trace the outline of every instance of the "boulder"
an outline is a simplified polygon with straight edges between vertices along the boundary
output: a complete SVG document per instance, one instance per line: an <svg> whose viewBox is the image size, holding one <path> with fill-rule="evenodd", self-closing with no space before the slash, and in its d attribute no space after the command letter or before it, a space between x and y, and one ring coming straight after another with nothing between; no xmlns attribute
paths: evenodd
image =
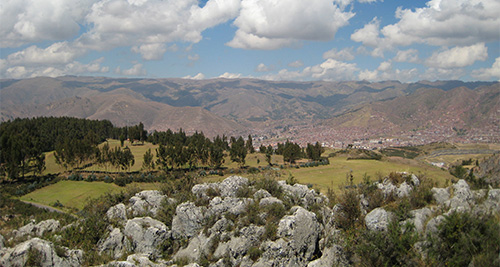
<svg viewBox="0 0 500 267"><path fill-rule="evenodd" d="M406 181L399 185L399 186L396 190L396 194L399 198L408 197L413 189L411 185L409 185Z"/></svg>
<svg viewBox="0 0 500 267"><path fill-rule="evenodd" d="M270 197L272 196L269 192L263 189L259 189L258 191L254 193L253 197L257 200L259 200L263 198Z"/></svg>
<svg viewBox="0 0 500 267"><path fill-rule="evenodd" d="M384 197L387 197L395 192L397 188L395 185L393 185L389 179L384 179L382 183L377 182L375 183L378 189L381 190L384 195Z"/></svg>
<svg viewBox="0 0 500 267"><path fill-rule="evenodd" d="M417 186L420 185L420 181L418 177L414 174L411 174L410 178L413 186Z"/></svg>
<svg viewBox="0 0 500 267"><path fill-rule="evenodd" d="M382 208L377 208L369 212L365 217L365 222L367 229L371 230L372 231L386 231L389 224L393 216L394 215L390 212L389 212Z"/></svg>
<svg viewBox="0 0 500 267"><path fill-rule="evenodd" d="M432 188L431 190L434 199L438 205L443 205L450 197L449 189L447 188Z"/></svg>
<svg viewBox="0 0 500 267"><path fill-rule="evenodd" d="M127 220L126 209L125 205L122 203L120 203L116 205L109 208L107 212L106 213L107 218L111 221L113 221L122 222Z"/></svg>
<svg viewBox="0 0 500 267"><path fill-rule="evenodd" d="M318 259L315 260L308 263L307 267L321 267L342 266L350 266L349 262L346 256L346 254L344 250L341 246L334 244L334 245L323 250L322 256Z"/></svg>
<svg viewBox="0 0 500 267"><path fill-rule="evenodd" d="M13 248L7 249L0 259L0 266L25 266L33 264L40 266L82 266L83 252L80 250L72 250L62 247L62 250L65 255L58 255L54 246L51 242L38 238L34 238L19 244Z"/></svg>
<svg viewBox="0 0 500 267"><path fill-rule="evenodd" d="M412 216L411 221L415 227L415 230L419 233L423 233L425 228L425 225L428 219L433 213L431 209L426 207L420 209L409 211Z"/></svg>
<svg viewBox="0 0 500 267"><path fill-rule="evenodd" d="M172 233L175 239L185 237L189 238L196 235L202 227L205 218L204 214L206 209L205 207L198 207L192 202L186 202L181 204L176 207L176 213L172 221Z"/></svg>
<svg viewBox="0 0 500 267"><path fill-rule="evenodd" d="M129 237L131 241L131 245L132 249L130 249L136 253L147 253L157 258L160 254L159 246L167 239L171 237L171 233L165 225L161 222L156 220L149 217L139 217L127 221L125 226L124 231L125 236Z"/></svg>
<svg viewBox="0 0 500 267"><path fill-rule="evenodd" d="M140 254L133 254L128 256L126 260L127 261L115 261L107 263L105 266L114 267L159 267L168 266L167 263L161 260L157 263L152 262L149 258L147 254L142 254L138 253Z"/></svg>
<svg viewBox="0 0 500 267"><path fill-rule="evenodd" d="M474 196L469 186L465 180L461 179L457 183L453 184L452 189L453 187L453 197L445 202L444 205L449 208L448 214L454 212L467 212L471 210L471 205L474 201Z"/></svg>
<svg viewBox="0 0 500 267"><path fill-rule="evenodd" d="M439 224L441 224L445 219L446 218L442 215L439 215L429 220L426 226L426 233L437 233Z"/></svg>
<svg viewBox="0 0 500 267"><path fill-rule="evenodd" d="M289 241L287 243L287 244L295 254L289 256L291 257L296 257L299 262L310 260L315 252L317 244L319 240L320 226L314 213L306 210L301 207L294 207L290 210L294 213L292 215L284 216L280 221L278 225L277 236Z"/></svg>
<svg viewBox="0 0 500 267"><path fill-rule="evenodd" d="M134 216L138 216L149 215L156 216L158 210L161 206L163 200L166 196L161 193L160 191L156 190L146 190L136 194L135 196L131 197L129 201L130 205L129 209Z"/></svg>
<svg viewBox="0 0 500 267"><path fill-rule="evenodd" d="M221 197L236 197L239 188L244 186L248 186L249 182L248 179L240 176L230 176L219 183L219 188Z"/></svg>
<svg viewBox="0 0 500 267"><path fill-rule="evenodd" d="M0 234L0 249L4 248L5 244L4 246L5 241L4 237Z"/></svg>
<svg viewBox="0 0 500 267"><path fill-rule="evenodd" d="M174 255L173 259L176 260L183 259L187 259L191 262L198 261L202 255L208 255L211 243L214 238L210 238L206 236L202 233L198 234L200 235L195 236L190 239L187 247L181 249Z"/></svg>
<svg viewBox="0 0 500 267"><path fill-rule="evenodd" d="M248 204L253 202L253 199L244 198L228 197L223 198L219 197L214 197L209 203L207 212L207 216L216 215L221 215L227 212L231 213L235 215L239 215L245 212L246 208Z"/></svg>
<svg viewBox="0 0 500 267"><path fill-rule="evenodd" d="M262 226L251 225L243 228L239 231L238 236L232 236L229 241L220 243L214 253L214 257L223 257L228 254L231 258L233 263L240 262L247 253L250 248L254 246L258 246L261 238L264 234L265 230L266 229Z"/></svg>
<svg viewBox="0 0 500 267"><path fill-rule="evenodd" d="M202 184L197 184L192 187L191 191L196 197L201 198L209 198L208 194L209 190L212 190L214 192L218 192L219 190L219 184L217 183L204 183Z"/></svg>
<svg viewBox="0 0 500 267"><path fill-rule="evenodd" d="M260 199L259 203L259 207L263 207L273 205L271 204L276 204L284 206L283 205L283 201L275 197L274 197L270 196L272 197L267 197Z"/></svg>
<svg viewBox="0 0 500 267"><path fill-rule="evenodd" d="M27 235L30 236L37 236L39 237L48 232L56 232L60 227L60 222L56 220L52 219L42 221L37 224L33 223L35 222L30 222L30 223L18 229L13 231L14 237L19 238Z"/></svg>
<svg viewBox="0 0 500 267"><path fill-rule="evenodd" d="M112 228L111 232L106 239L102 239L98 244L98 250L101 254L104 253L111 256L112 258L117 259L121 257L129 251L130 251L131 247L130 241L128 239L122 232L119 228Z"/></svg>

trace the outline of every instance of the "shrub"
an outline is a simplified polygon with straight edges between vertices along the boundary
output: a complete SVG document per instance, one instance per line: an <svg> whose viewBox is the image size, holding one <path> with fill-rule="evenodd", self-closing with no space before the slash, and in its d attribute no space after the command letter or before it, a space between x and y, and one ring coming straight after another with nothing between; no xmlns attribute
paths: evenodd
<svg viewBox="0 0 500 267"><path fill-rule="evenodd" d="M430 235L428 238L427 246L428 257L431 265L467 266L471 264L474 266L499 266L500 262L498 256L500 252L500 226L496 218L490 215L476 216L466 213L458 213L454 212L448 216L445 216L445 220L438 226L438 231L436 235Z"/></svg>
<svg viewBox="0 0 500 267"><path fill-rule="evenodd" d="M259 259L263 252L262 251L259 247L254 246L249 248L248 253L249 256L252 261L257 261L255 260Z"/></svg>
<svg viewBox="0 0 500 267"><path fill-rule="evenodd" d="M347 189L339 198L339 203L341 207L342 212L337 215L336 220L339 227L345 229L350 229L356 226L360 220L362 221L361 215L360 202L356 190L351 189Z"/></svg>
<svg viewBox="0 0 500 267"><path fill-rule="evenodd" d="M256 182L255 186L257 190L262 189L266 190L267 191L273 196L277 198L281 197L283 192L281 187L276 180L269 178L263 178L265 179L261 179Z"/></svg>

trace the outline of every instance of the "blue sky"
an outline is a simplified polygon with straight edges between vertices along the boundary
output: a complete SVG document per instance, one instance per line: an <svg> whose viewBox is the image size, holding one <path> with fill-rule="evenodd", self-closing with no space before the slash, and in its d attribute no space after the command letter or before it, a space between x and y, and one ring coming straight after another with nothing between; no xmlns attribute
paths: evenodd
<svg viewBox="0 0 500 267"><path fill-rule="evenodd" d="M361 0L212 0L204 1L186 0L3 0L0 6L0 78L19 78L72 75L90 76L206 79L220 77L230 78L247 77L274 80L328 80L332 81L353 80L399 80L405 82L423 80L447 80L451 79L496 81L500 79L500 0L433 0L429 1Z"/></svg>

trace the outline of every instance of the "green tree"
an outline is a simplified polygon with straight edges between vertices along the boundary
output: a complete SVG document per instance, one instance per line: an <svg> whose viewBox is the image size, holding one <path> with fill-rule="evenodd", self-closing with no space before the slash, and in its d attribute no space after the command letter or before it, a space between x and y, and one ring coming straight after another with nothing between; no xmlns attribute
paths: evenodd
<svg viewBox="0 0 500 267"><path fill-rule="evenodd" d="M152 155L151 149L148 149L143 156L143 162L142 169L145 170L150 171L155 168L153 159L154 158L153 153Z"/></svg>
<svg viewBox="0 0 500 267"><path fill-rule="evenodd" d="M255 152L255 150L253 146L252 136L250 135L248 135L248 138L246 144L246 148L248 152L249 153L251 154Z"/></svg>
<svg viewBox="0 0 500 267"><path fill-rule="evenodd" d="M241 167L245 164L245 160L247 152L244 139L240 136L237 140L233 137L232 138L230 152L230 157L233 162L237 162L240 166Z"/></svg>

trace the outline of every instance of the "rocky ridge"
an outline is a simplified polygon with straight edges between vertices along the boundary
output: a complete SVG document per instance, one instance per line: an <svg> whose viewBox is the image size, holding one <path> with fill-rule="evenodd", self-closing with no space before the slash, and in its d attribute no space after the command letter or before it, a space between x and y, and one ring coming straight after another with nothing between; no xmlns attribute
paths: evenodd
<svg viewBox="0 0 500 267"><path fill-rule="evenodd" d="M176 266L184 264L195 266L346 266L355 264L355 260L350 257L346 250L341 229L335 219L345 211L341 204L330 205L327 197L304 185L298 184L290 185L281 180L266 189L257 187L256 183L240 176L232 176L219 183L197 184L190 189L195 199L180 203L156 190L139 192L126 203L120 203L109 208L104 219L109 222L108 230L97 244L98 252L113 259L105 266ZM84 253L82 250L57 247L51 242L42 238L52 235L56 237L63 228L57 220L47 220L40 222L31 222L15 231L5 239L0 235L0 266L23 266L35 256L41 266L81 266ZM467 212L473 214L500 214L500 189L490 189L472 190L464 179L445 188L435 188L431 190L434 204L410 211L411 216L399 224L412 223L419 234L432 234L438 232L438 225L444 221L445 217L455 212ZM358 195L366 229L381 232L386 231L390 222L396 218L394 212L386 207L378 207L370 210L363 202L363 196ZM409 175L406 181L397 185L387 179L374 185L383 195L398 198L405 197L421 183L416 175ZM166 205L177 205L171 221L161 221L157 214ZM18 245L6 248L5 243Z"/></svg>

